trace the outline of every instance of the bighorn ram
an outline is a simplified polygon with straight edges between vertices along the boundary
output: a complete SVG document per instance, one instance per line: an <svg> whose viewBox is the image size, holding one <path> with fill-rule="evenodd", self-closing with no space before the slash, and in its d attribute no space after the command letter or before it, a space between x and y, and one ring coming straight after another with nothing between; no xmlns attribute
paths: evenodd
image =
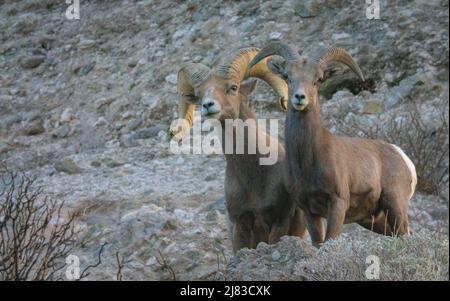
<svg viewBox="0 0 450 301"><path fill-rule="evenodd" d="M268 56L278 55L284 58L285 65L271 61L267 64L270 70L287 81L289 100L285 126L286 152L286 180L293 196L304 212L305 218L313 243L317 246L324 242L324 226L321 219L326 217L327 223L325 240L336 238L340 233L344 223L356 222L364 227L381 234L400 235L409 233L407 209L408 203L414 192L417 180L414 164L399 147L379 140L342 137L336 137L321 125L319 97L318 90L328 63L334 61L344 63L364 81L363 75L358 65L343 48L332 48L326 49L311 57L300 56L297 50L291 46L281 42L273 42L259 52L249 65L249 69Z"/></svg>
<svg viewBox="0 0 450 301"><path fill-rule="evenodd" d="M246 146L244 154L225 154L226 161L225 194L226 204L232 226L232 239L234 251L244 247L252 248L262 241L270 243L277 242L281 236L289 234L304 237L306 230L301 210L296 208L295 203L289 196L283 180L283 162L285 154L283 146L276 141L275 146L278 152L278 161L272 165L260 165L259 158L263 156L257 146L255 154L248 153ZM213 71L201 64L191 63L180 69L178 76L179 110L180 117L188 120L189 126L182 128L178 126L172 128L172 134L177 136L182 132L189 130L193 120L193 113L196 105L201 106L202 118L214 118L220 122L222 129L222 149L229 134L234 135L225 129L225 120L246 120L256 118L246 103L246 98L254 89L256 82L240 83L250 77L260 78L268 83L280 96L279 100L281 108L287 99L287 86L285 82L270 72L267 67L265 59L251 68L247 68L249 62L260 50L256 48L244 48L223 57ZM251 139L250 135L256 135L255 139L273 139L257 127L252 129L247 129L247 141Z"/></svg>

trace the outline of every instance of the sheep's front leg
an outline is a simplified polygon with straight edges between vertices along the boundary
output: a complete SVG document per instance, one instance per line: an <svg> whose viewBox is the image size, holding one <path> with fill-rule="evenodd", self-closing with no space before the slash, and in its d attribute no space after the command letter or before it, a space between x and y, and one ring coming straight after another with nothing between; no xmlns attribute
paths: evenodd
<svg viewBox="0 0 450 301"><path fill-rule="evenodd" d="M288 234L289 230L289 219L287 218L283 220L272 225L269 236L269 244L274 244L278 242L281 238L283 236Z"/></svg>
<svg viewBox="0 0 450 301"><path fill-rule="evenodd" d="M308 231L310 235L313 246L317 247L317 248L321 246L323 244L324 240L325 233L324 224L322 219L320 216L311 214L311 213L305 211L304 214L305 219Z"/></svg>
<svg viewBox="0 0 450 301"><path fill-rule="evenodd" d="M242 248L252 248L252 236L253 216L249 213L242 215L238 217L233 226L233 236L232 243L234 252Z"/></svg>
<svg viewBox="0 0 450 301"><path fill-rule="evenodd" d="M342 231L345 219L345 216L347 208L346 203L343 199L337 197L333 197L331 201L330 208L328 212L326 237L325 240L333 239L337 238Z"/></svg>
<svg viewBox="0 0 450 301"><path fill-rule="evenodd" d="M306 223L303 211L299 208L297 207L296 209L293 217L291 217L290 222L289 235L294 236L296 236L302 239L304 239L307 233Z"/></svg>
<svg viewBox="0 0 450 301"><path fill-rule="evenodd" d="M266 242L267 244L269 237L269 231L270 231L269 227L262 217L258 215L257 214L254 218L253 231L253 238L252 247L255 249L260 242Z"/></svg>

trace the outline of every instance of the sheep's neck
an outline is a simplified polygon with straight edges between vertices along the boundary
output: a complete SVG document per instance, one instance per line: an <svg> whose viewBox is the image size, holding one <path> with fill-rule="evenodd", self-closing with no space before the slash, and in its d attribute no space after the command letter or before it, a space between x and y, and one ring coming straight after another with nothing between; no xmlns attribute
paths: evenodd
<svg viewBox="0 0 450 301"><path fill-rule="evenodd" d="M285 135L286 139L289 143L287 154L289 162L296 162L302 174L307 173L309 170L317 167L316 165L320 163L324 152L324 146L327 130L321 125L320 110L320 105L317 103L309 108L307 112L297 111L290 107L287 116L285 131Z"/></svg>

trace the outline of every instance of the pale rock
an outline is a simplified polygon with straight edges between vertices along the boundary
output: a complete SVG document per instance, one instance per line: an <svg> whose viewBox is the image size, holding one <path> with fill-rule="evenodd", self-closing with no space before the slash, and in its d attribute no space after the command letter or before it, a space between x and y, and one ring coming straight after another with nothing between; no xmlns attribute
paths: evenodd
<svg viewBox="0 0 450 301"><path fill-rule="evenodd" d="M165 77L165 81L173 85L176 85L177 83L177 74L173 73L173 74L168 75Z"/></svg>

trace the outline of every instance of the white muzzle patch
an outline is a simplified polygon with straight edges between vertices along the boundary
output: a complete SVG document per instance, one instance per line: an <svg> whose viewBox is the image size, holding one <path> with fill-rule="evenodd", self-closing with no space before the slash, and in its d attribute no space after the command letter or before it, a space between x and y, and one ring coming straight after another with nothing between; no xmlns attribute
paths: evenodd
<svg viewBox="0 0 450 301"><path fill-rule="evenodd" d="M305 109L308 106L309 102L307 98L303 88L299 88L296 92L292 94L292 96L290 100L292 105L294 108L295 109L301 111Z"/></svg>
<svg viewBox="0 0 450 301"><path fill-rule="evenodd" d="M217 102L213 101L207 100L204 104L202 103L201 113L202 117L212 117L216 116L220 113L221 109L221 107Z"/></svg>
<svg viewBox="0 0 450 301"><path fill-rule="evenodd" d="M201 113L202 117L213 118L217 117L220 113L221 111L221 107L219 103L214 99L214 88L211 88L206 91L201 103Z"/></svg>

